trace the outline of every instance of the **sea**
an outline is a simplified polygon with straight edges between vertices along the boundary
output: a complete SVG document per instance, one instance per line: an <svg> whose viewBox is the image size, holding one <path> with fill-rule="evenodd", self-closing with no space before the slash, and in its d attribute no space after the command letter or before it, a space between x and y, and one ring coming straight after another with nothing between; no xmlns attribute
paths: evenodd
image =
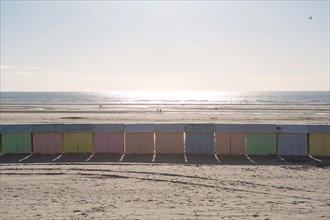
<svg viewBox="0 0 330 220"><path fill-rule="evenodd" d="M187 105L191 104L196 105L200 104L205 105L278 105L326 105L330 106L330 95L329 91L257 91L240 92L230 91L110 91L108 92L0 92L0 102L5 105L18 104L38 105L42 104L49 105L58 105L62 104L67 105L93 105L122 104L147 105L151 104L174 105Z"/></svg>

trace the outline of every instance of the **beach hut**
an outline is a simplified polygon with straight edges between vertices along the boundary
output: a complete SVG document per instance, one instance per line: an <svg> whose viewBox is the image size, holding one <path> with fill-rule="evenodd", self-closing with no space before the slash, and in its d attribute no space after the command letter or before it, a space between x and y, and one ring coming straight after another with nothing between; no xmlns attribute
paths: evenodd
<svg viewBox="0 0 330 220"><path fill-rule="evenodd" d="M275 125L267 124L248 124L250 125L246 125L247 137L247 154L252 155L275 155L277 152L277 132L276 127Z"/></svg>
<svg viewBox="0 0 330 220"><path fill-rule="evenodd" d="M215 127L216 137L215 146L215 150L216 154L223 155L245 155L246 151L245 149L246 137L246 132L245 125L237 124L216 124Z"/></svg>
<svg viewBox="0 0 330 220"><path fill-rule="evenodd" d="M125 125L125 153L128 154L153 154L154 152L154 125L152 124L129 124Z"/></svg>
<svg viewBox="0 0 330 220"><path fill-rule="evenodd" d="M278 153L279 155L290 156L306 156L307 154L308 144L308 140L307 133L308 135L307 127L303 125L278 125L276 126L278 133Z"/></svg>
<svg viewBox="0 0 330 220"><path fill-rule="evenodd" d="M184 152L184 125L182 124L156 124L155 127L156 153L163 154L183 154Z"/></svg>
<svg viewBox="0 0 330 220"><path fill-rule="evenodd" d="M59 124L39 124L37 125L33 125L32 130L33 149L33 153L46 154L53 154L62 153L62 149L63 143L62 139L63 125Z"/></svg>
<svg viewBox="0 0 330 220"><path fill-rule="evenodd" d="M32 129L32 125L2 125L2 153L32 153L32 140L31 135Z"/></svg>
<svg viewBox="0 0 330 220"><path fill-rule="evenodd" d="M2 154L2 126L0 123L0 154Z"/></svg>
<svg viewBox="0 0 330 220"><path fill-rule="evenodd" d="M185 126L186 140L186 153L189 154L214 154L214 134L215 128L214 124L186 124Z"/></svg>
<svg viewBox="0 0 330 220"><path fill-rule="evenodd" d="M67 125L63 125L63 153L92 153L93 151L93 126L89 124L65 124Z"/></svg>
<svg viewBox="0 0 330 220"><path fill-rule="evenodd" d="M94 153L117 153L121 154L124 153L124 137L125 125L123 124L98 124L94 125L94 136L93 140L94 146Z"/></svg>
<svg viewBox="0 0 330 220"><path fill-rule="evenodd" d="M313 156L330 156L330 125L309 125L311 126L307 126L307 127L309 134L309 154Z"/></svg>

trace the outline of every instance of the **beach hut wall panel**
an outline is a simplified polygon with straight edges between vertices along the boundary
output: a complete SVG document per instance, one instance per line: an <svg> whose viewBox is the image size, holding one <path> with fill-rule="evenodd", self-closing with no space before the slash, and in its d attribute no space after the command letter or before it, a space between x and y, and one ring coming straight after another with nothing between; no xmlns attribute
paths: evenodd
<svg viewBox="0 0 330 220"><path fill-rule="evenodd" d="M308 153L308 141L307 134L279 134L278 137L278 153L279 155L292 156L306 156Z"/></svg>
<svg viewBox="0 0 330 220"><path fill-rule="evenodd" d="M153 154L154 152L154 133L152 132L137 132L135 133L126 133L125 136L125 153L128 154Z"/></svg>
<svg viewBox="0 0 330 220"><path fill-rule="evenodd" d="M125 127L125 132L128 133L138 133L149 132L147 133L151 132L154 132L154 124L126 124Z"/></svg>
<svg viewBox="0 0 330 220"><path fill-rule="evenodd" d="M2 154L2 126L0 123L0 154Z"/></svg>
<svg viewBox="0 0 330 220"><path fill-rule="evenodd" d="M62 153L63 140L62 135L63 129L63 125L61 124L39 124L37 125L33 125L32 131L33 149L33 153L47 154L51 154Z"/></svg>
<svg viewBox="0 0 330 220"><path fill-rule="evenodd" d="M155 128L156 148L156 153L169 154L183 154L184 152L184 124L156 124L154 128Z"/></svg>
<svg viewBox="0 0 330 220"><path fill-rule="evenodd" d="M164 132L160 133L156 133L156 153L169 154L183 154L184 152L184 133L182 132L174 133L176 132L171 133L167 133Z"/></svg>
<svg viewBox="0 0 330 220"><path fill-rule="evenodd" d="M2 153L32 153L32 136L31 138L32 125L2 125Z"/></svg>
<svg viewBox="0 0 330 220"><path fill-rule="evenodd" d="M93 131L96 133L102 132L100 133L109 132L113 132L117 133L120 132L124 132L125 130L125 125L123 124L95 124L93 128Z"/></svg>
<svg viewBox="0 0 330 220"><path fill-rule="evenodd" d="M154 125L152 124L129 124L125 125L125 153L128 154L153 154L154 152Z"/></svg>
<svg viewBox="0 0 330 220"><path fill-rule="evenodd" d="M2 153L32 153L32 145L31 134L2 134Z"/></svg>
<svg viewBox="0 0 330 220"><path fill-rule="evenodd" d="M21 125L2 125L1 127L3 135L4 134L31 134L32 130L32 125L27 124L23 124Z"/></svg>
<svg viewBox="0 0 330 220"><path fill-rule="evenodd" d="M60 133L34 133L33 136L33 153L46 154L53 154L62 153L62 145L63 147L62 134Z"/></svg>
<svg viewBox="0 0 330 220"><path fill-rule="evenodd" d="M277 132L277 130L276 125L272 124L248 124L246 125L245 125L247 134L248 133L271 133L276 134Z"/></svg>
<svg viewBox="0 0 330 220"><path fill-rule="evenodd" d="M93 151L93 137L92 133L84 132L81 132L77 133L64 133L63 136L63 152L66 153L92 153Z"/></svg>
<svg viewBox="0 0 330 220"><path fill-rule="evenodd" d="M37 124L32 126L32 133L62 133L63 131L63 125L61 124Z"/></svg>
<svg viewBox="0 0 330 220"><path fill-rule="evenodd" d="M189 154L214 154L214 133L186 133L186 153Z"/></svg>
<svg viewBox="0 0 330 220"><path fill-rule="evenodd" d="M313 156L330 156L330 134L309 134L309 154Z"/></svg>
<svg viewBox="0 0 330 220"><path fill-rule="evenodd" d="M185 124L184 128L185 132L192 133L190 132L197 133L214 133L215 129L215 125L213 124Z"/></svg>
<svg viewBox="0 0 330 220"><path fill-rule="evenodd" d="M295 156L303 156L307 155L308 151L308 146L307 127L302 125L277 125L278 135L278 154L280 155Z"/></svg>
<svg viewBox="0 0 330 220"><path fill-rule="evenodd" d="M214 124L186 124L185 126L186 138L186 153L189 154L214 154L214 134L215 128Z"/></svg>
<svg viewBox="0 0 330 220"><path fill-rule="evenodd" d="M125 125L123 124L95 124L94 127L94 137L93 141L94 145L94 152L97 153L124 153L124 137Z"/></svg>
<svg viewBox="0 0 330 220"><path fill-rule="evenodd" d="M330 125L309 125L311 126L307 126L307 128L309 132L309 154L313 156L330 156Z"/></svg>
<svg viewBox="0 0 330 220"><path fill-rule="evenodd" d="M88 124L66 124L64 125L63 126L63 152L66 153L92 153L93 151L93 135L92 133L94 129L94 125Z"/></svg>
<svg viewBox="0 0 330 220"><path fill-rule="evenodd" d="M247 139L247 153L251 155L275 155L277 152L277 130L275 125L271 124L248 124L250 125L246 125Z"/></svg>
<svg viewBox="0 0 330 220"><path fill-rule="evenodd" d="M231 133L231 155L245 155L246 153L246 134L235 133Z"/></svg>
<svg viewBox="0 0 330 220"><path fill-rule="evenodd" d="M258 134L250 133L252 134L247 134L247 154L252 155L275 155L277 152L277 139L276 134Z"/></svg>
<svg viewBox="0 0 330 220"><path fill-rule="evenodd" d="M246 141L245 134L235 133L216 133L216 135L215 150L216 154L225 155L244 155L246 150L245 149L245 145Z"/></svg>
<svg viewBox="0 0 330 220"><path fill-rule="evenodd" d="M309 133L318 134L330 134L330 125L309 125L308 124L307 129Z"/></svg>
<svg viewBox="0 0 330 220"><path fill-rule="evenodd" d="M246 132L245 125L235 124L216 124L215 126L216 138L215 147L215 151L217 154L224 155L244 155L245 153L245 141L246 143L245 132Z"/></svg>
<svg viewBox="0 0 330 220"><path fill-rule="evenodd" d="M245 125L241 124L215 124L215 132L220 133L246 133L246 130Z"/></svg>
<svg viewBox="0 0 330 220"><path fill-rule="evenodd" d="M229 133L216 133L215 150L216 154L225 155L230 155L231 153L231 134Z"/></svg>
<svg viewBox="0 0 330 220"><path fill-rule="evenodd" d="M63 127L63 133L69 133L86 132L93 132L94 130L94 125L90 124L64 124Z"/></svg>
<svg viewBox="0 0 330 220"><path fill-rule="evenodd" d="M183 133L185 130L185 125L183 124L155 124L154 127L154 131L157 133L177 133L175 132Z"/></svg>
<svg viewBox="0 0 330 220"><path fill-rule="evenodd" d="M124 153L124 133L122 132L97 132L99 133L94 133L94 140L93 138L94 144L94 153L120 153L120 154Z"/></svg>

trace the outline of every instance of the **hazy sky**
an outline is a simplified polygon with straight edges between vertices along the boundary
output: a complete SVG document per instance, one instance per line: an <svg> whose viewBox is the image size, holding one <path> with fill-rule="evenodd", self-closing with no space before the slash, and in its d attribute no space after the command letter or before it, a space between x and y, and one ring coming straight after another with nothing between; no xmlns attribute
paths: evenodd
<svg viewBox="0 0 330 220"><path fill-rule="evenodd" d="M101 1L97 2L87 1L1 1L1 91L67 91L144 90L271 90L329 90L329 1L238 1L234 2L220 1ZM311 20L307 16L313 16Z"/></svg>

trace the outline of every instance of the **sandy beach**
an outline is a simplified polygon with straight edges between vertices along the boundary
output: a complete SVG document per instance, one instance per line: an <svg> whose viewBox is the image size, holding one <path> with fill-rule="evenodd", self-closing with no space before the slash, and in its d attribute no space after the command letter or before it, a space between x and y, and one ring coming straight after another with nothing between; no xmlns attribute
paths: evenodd
<svg viewBox="0 0 330 220"><path fill-rule="evenodd" d="M238 165L158 164L96 163L88 164L84 163L78 164L66 163L68 164L4 164L0 165L1 173L1 219L157 219L293 219L329 219L330 200L329 195L329 167L322 167L307 165Z"/></svg>

